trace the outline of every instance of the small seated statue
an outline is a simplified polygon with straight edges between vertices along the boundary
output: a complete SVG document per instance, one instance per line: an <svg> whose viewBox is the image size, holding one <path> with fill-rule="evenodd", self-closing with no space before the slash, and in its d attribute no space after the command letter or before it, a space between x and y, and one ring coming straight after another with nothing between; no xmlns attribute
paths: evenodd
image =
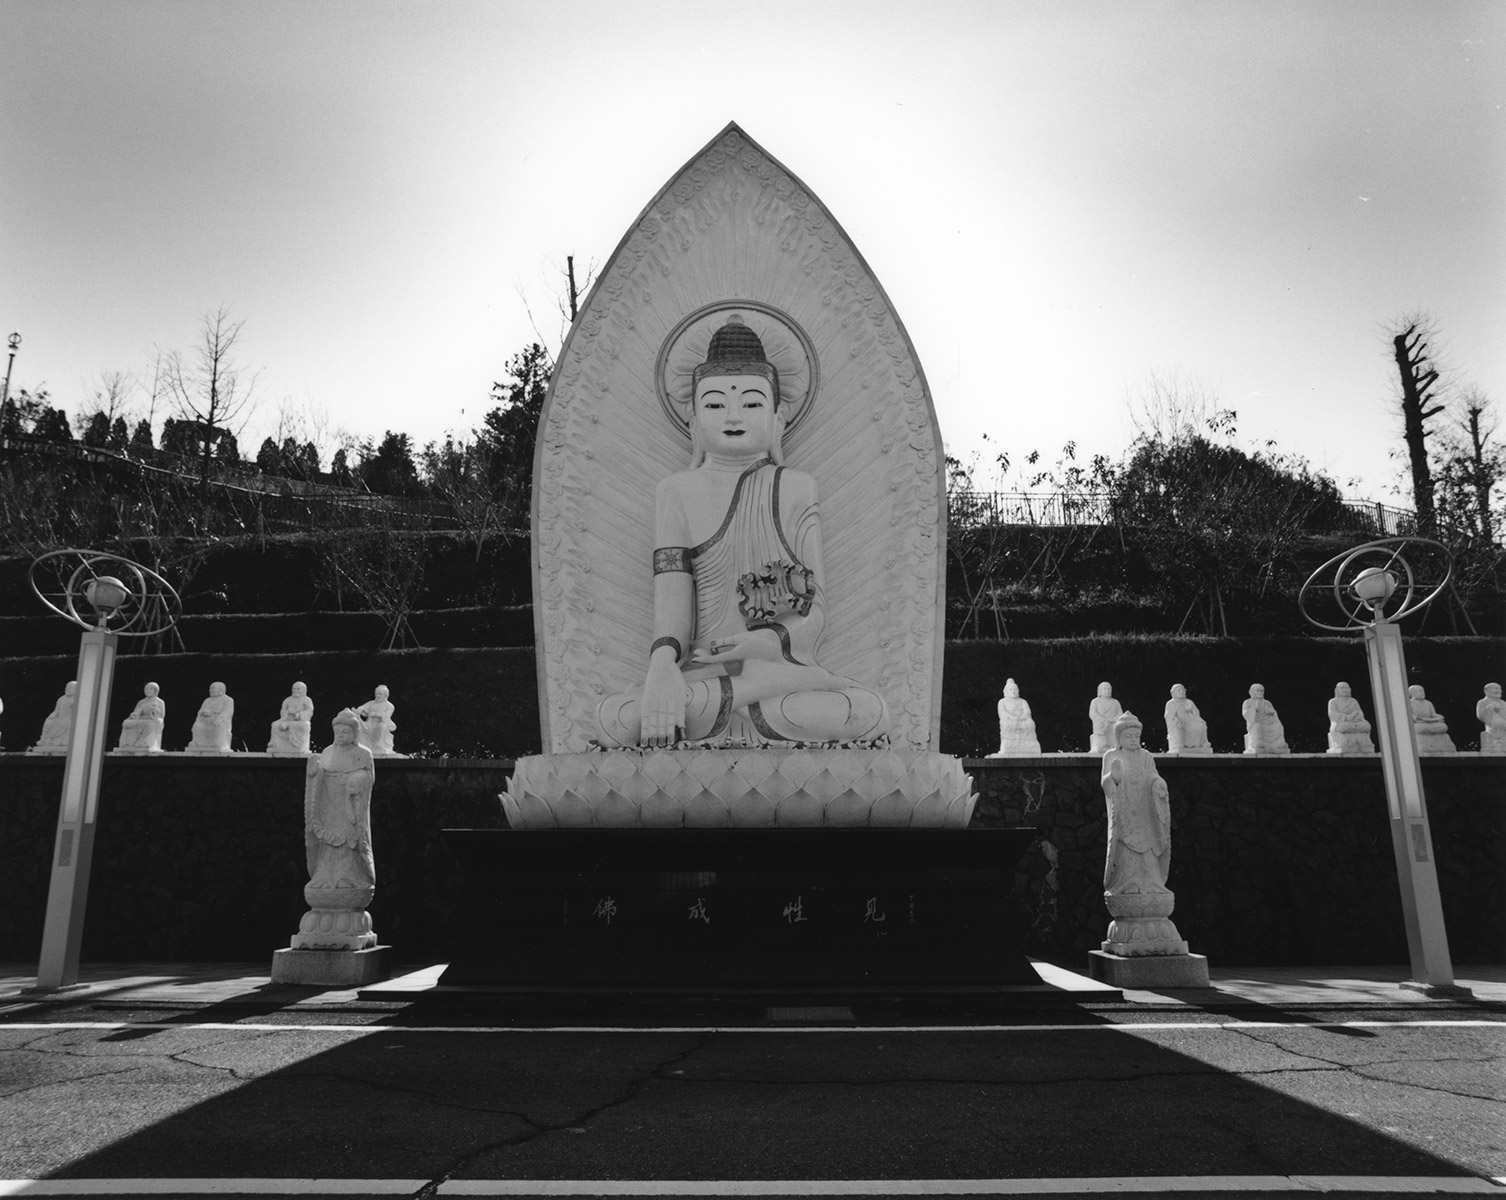
<svg viewBox="0 0 1506 1200"><path fill-rule="evenodd" d="M1487 683L1484 688L1484 694L1477 703L1476 714L1483 726L1480 738L1480 754L1485 755L1506 755L1506 703L1502 697L1502 686L1497 683Z"/></svg>
<svg viewBox="0 0 1506 1200"><path fill-rule="evenodd" d="M1371 725L1364 716L1360 704L1352 695L1352 689L1348 683L1340 682L1335 686L1334 697L1328 702L1327 711L1330 723L1328 734L1328 754L1364 754L1375 753L1375 748L1371 739Z"/></svg>
<svg viewBox="0 0 1506 1200"><path fill-rule="evenodd" d="M1249 688L1249 698L1242 705L1242 713L1246 726L1244 753L1252 755L1289 755L1290 750L1284 738L1284 728L1273 705L1266 699L1263 685L1255 684Z"/></svg>
<svg viewBox="0 0 1506 1200"><path fill-rule="evenodd" d="M1112 688L1110 682L1100 682L1095 699L1090 702L1089 715L1092 726L1089 754L1104 754L1115 747L1113 725L1123 713L1121 704L1112 697Z"/></svg>
<svg viewBox="0 0 1506 1200"><path fill-rule="evenodd" d="M272 723L267 753L275 755L302 756L310 753L311 720L314 710L314 705L307 695L306 685L302 682L295 682L292 686L290 695L282 702L279 719Z"/></svg>
<svg viewBox="0 0 1506 1200"><path fill-rule="evenodd" d="M998 702L997 709L1000 732L1000 749L987 757L994 758L1013 756L1033 756L1042 754L1029 704L1021 697L1019 688L1014 679L1009 677L1003 689L1003 698Z"/></svg>
<svg viewBox="0 0 1506 1200"><path fill-rule="evenodd" d="M131 754L160 753L165 719L165 702L159 698L159 685L153 681L145 685L143 698L136 703L130 715L123 720L117 748L118 752Z"/></svg>
<svg viewBox="0 0 1506 1200"><path fill-rule="evenodd" d="M1168 740L1168 753L1172 755L1208 755L1212 753L1208 738L1206 721L1201 716L1196 704L1188 698L1186 687L1179 683L1172 685L1169 699L1164 709Z"/></svg>
<svg viewBox="0 0 1506 1200"><path fill-rule="evenodd" d="M63 695L59 697L51 714L46 718L38 742L27 752L35 754L66 754L74 719L77 685L76 681L68 681Z"/></svg>
<svg viewBox="0 0 1506 1200"><path fill-rule="evenodd" d="M209 694L199 709L192 727L192 739L185 752L191 754L231 754L232 725L234 702L227 694L224 682L213 682L210 687Z"/></svg>
<svg viewBox="0 0 1506 1200"><path fill-rule="evenodd" d="M1409 703L1419 754L1455 754L1457 750L1447 730L1446 722L1426 696L1423 686L1414 684L1408 687Z"/></svg>
<svg viewBox="0 0 1506 1200"><path fill-rule="evenodd" d="M392 718L395 708L389 698L390 692L387 686L379 685L375 688L373 700L367 702L355 710L360 722L358 739L360 744L370 750L375 757L403 757L394 750L394 732L397 727Z"/></svg>
<svg viewBox="0 0 1506 1200"><path fill-rule="evenodd" d="M822 543L814 478L782 465L783 430L778 371L767 361L761 337L734 315L712 335L705 362L694 368L691 466L660 481L655 498L653 637L645 680L639 692L606 696L597 711L602 745L670 747L682 741L745 745L857 741L874 735L886 722L886 706L877 691L823 669L816 656L826 620Z"/></svg>

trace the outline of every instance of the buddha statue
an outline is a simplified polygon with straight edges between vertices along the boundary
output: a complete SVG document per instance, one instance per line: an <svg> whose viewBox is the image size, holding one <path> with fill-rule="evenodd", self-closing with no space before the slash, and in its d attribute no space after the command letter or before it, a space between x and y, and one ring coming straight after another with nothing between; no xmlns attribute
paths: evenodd
<svg viewBox="0 0 1506 1200"><path fill-rule="evenodd" d="M1099 684L1094 700L1090 702L1089 713L1092 729L1089 754L1103 754L1115 747L1113 729L1114 722L1124 713L1121 704L1113 698L1111 684L1106 681Z"/></svg>
<svg viewBox="0 0 1506 1200"><path fill-rule="evenodd" d="M234 701L227 693L226 685L222 682L213 682L210 687L209 694L199 709L192 727L192 739L184 752L192 754L231 754L232 726Z"/></svg>
<svg viewBox="0 0 1506 1200"><path fill-rule="evenodd" d="M1480 754L1485 755L1506 755L1506 701L1503 701L1501 684L1489 683L1484 686L1483 696L1476 704L1476 716L1483 726L1480 738Z"/></svg>
<svg viewBox="0 0 1506 1200"><path fill-rule="evenodd" d="M396 707L390 700L390 691L386 685L379 685L374 689L374 698L354 710L359 720L359 743L366 747L377 757L403 757L394 750L394 733L397 727L392 717Z"/></svg>
<svg viewBox="0 0 1506 1200"><path fill-rule="evenodd" d="M270 755L301 756L310 753L311 720L314 710L313 702L308 698L306 685L302 682L295 682L292 686L290 695L282 702L279 719L272 723L267 751Z"/></svg>
<svg viewBox="0 0 1506 1200"><path fill-rule="evenodd" d="M1359 703L1352 695L1349 683L1341 682L1335 685L1334 697L1328 702L1327 711L1330 723L1328 734L1328 754L1362 754L1375 753L1375 748L1371 739L1371 725L1364 716Z"/></svg>
<svg viewBox="0 0 1506 1200"><path fill-rule="evenodd" d="M65 686L64 692L58 699L53 710L45 720L39 739L27 752L34 754L66 754L74 718L77 686L76 681L69 681Z"/></svg>
<svg viewBox="0 0 1506 1200"><path fill-rule="evenodd" d="M1428 700L1423 685L1408 686L1409 705L1419 754L1455 754L1457 750L1448 732L1445 720Z"/></svg>
<svg viewBox="0 0 1506 1200"><path fill-rule="evenodd" d="M1019 688L1014 679L1008 678L1004 687L1003 696L997 705L1000 733L1000 749L987 757L993 758L1040 755L1042 751L1037 735L1029 704L1021 697Z"/></svg>
<svg viewBox="0 0 1506 1200"><path fill-rule="evenodd" d="M851 742L873 736L886 722L885 704L877 691L822 668L817 657L825 621L823 545L813 477L782 465L783 428L778 373L767 360L760 337L734 315L712 335L705 362L694 370L691 466L662 480L656 490L653 568L653 637L646 676L639 692L606 696L597 709L601 741L606 746L668 747L683 741L737 745Z"/></svg>
<svg viewBox="0 0 1506 1200"><path fill-rule="evenodd" d="M1249 690L1249 698L1241 705L1246 727L1244 754L1253 755L1289 755L1290 750L1284 738L1284 728L1272 703L1266 699L1264 685L1252 684Z"/></svg>
<svg viewBox="0 0 1506 1200"><path fill-rule="evenodd" d="M117 750L121 753L160 753L165 717L165 702L160 699L158 683L150 682L145 685L143 698L136 703L130 715L123 720Z"/></svg>
<svg viewBox="0 0 1506 1200"><path fill-rule="evenodd" d="M1212 753L1208 738L1206 721L1201 717L1197 705L1189 699L1184 685L1177 683L1172 686L1169 699L1164 709L1168 740L1168 753L1174 755L1208 755Z"/></svg>

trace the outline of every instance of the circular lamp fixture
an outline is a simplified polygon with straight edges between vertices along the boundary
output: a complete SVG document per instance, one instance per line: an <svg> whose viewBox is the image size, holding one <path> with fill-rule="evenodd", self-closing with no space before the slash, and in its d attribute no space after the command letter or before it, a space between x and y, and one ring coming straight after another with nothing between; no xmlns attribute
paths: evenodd
<svg viewBox="0 0 1506 1200"><path fill-rule="evenodd" d="M90 580L84 588L84 598L99 615L101 624L107 624L111 616L128 602L132 594L121 580L113 576L105 575Z"/></svg>
<svg viewBox="0 0 1506 1200"><path fill-rule="evenodd" d="M8 338L8 348L13 352L18 349L21 342L21 335L17 332L13 332Z"/></svg>
<svg viewBox="0 0 1506 1200"><path fill-rule="evenodd" d="M1372 567L1359 572L1350 585L1350 592L1369 608L1374 610L1385 604L1395 592L1398 586L1398 581L1395 575L1379 567Z"/></svg>

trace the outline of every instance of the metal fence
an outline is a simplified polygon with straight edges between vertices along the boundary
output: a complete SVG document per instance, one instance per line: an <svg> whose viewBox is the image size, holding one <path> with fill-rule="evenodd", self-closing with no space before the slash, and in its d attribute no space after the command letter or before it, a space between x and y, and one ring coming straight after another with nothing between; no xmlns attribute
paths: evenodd
<svg viewBox="0 0 1506 1200"><path fill-rule="evenodd" d="M954 529L1001 525L1055 527L1106 525L1112 523L1111 495L1104 492L1061 493L1057 492L1011 492L960 490L948 494L949 520ZM1343 507L1352 519L1336 524L1336 532L1359 532L1382 536L1396 536L1415 532L1415 515L1412 511L1363 500L1344 500Z"/></svg>

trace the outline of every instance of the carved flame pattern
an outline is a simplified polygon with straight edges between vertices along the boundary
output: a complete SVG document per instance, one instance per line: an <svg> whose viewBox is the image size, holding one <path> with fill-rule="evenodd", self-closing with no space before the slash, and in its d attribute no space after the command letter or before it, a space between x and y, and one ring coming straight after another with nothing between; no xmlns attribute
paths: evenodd
<svg viewBox="0 0 1506 1200"><path fill-rule="evenodd" d="M668 183L635 223L608 261L565 345L541 420L536 452L533 531L534 597L545 752L582 751L597 734L596 711L603 696L641 687L652 635L654 488L661 478L688 465L685 439L664 420L656 391L655 362L666 337L686 315L709 304L741 296L774 305L801 324L820 358L821 398L808 419L785 438L785 462L814 476L819 490L825 551L826 630L818 654L823 667L879 689L889 706L891 743L913 749L933 747L939 719L945 524L943 453L929 393L908 337L876 280L842 230L801 183L735 126L729 126Z"/></svg>

